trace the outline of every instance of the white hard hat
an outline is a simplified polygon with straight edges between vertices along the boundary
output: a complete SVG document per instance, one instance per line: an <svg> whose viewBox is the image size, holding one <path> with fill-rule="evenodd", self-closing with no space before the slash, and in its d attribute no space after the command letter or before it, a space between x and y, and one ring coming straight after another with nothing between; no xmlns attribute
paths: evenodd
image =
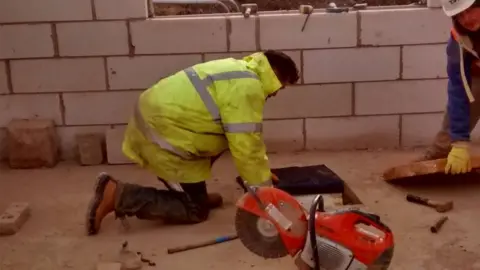
<svg viewBox="0 0 480 270"><path fill-rule="evenodd" d="M467 9L474 4L475 0L442 0L442 4L443 10L447 16L451 17L456 15L462 12Z"/></svg>

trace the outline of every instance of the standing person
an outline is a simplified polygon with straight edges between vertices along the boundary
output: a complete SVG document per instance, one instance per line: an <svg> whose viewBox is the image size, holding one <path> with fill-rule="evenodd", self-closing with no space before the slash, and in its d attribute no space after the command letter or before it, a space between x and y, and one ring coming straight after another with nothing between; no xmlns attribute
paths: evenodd
<svg viewBox="0 0 480 270"><path fill-rule="evenodd" d="M299 80L298 70L293 60L282 52L270 50L264 52L257 52L240 60L229 58L202 63L178 72L160 81L141 94L133 116L128 125L123 142L123 153L138 165L151 171L167 186L168 190L160 190L135 184L121 182L104 173L98 177L95 193L87 213L87 234L92 235L98 233L103 218L113 211L117 217L134 216L141 219L162 220L169 223L188 224L203 222L208 218L210 210L222 204L222 197L217 194L208 194L205 180L211 177L211 165L224 151L230 150L240 176L251 185L269 185L273 177L271 173L262 134L262 125L264 105L267 99L275 95L287 85L295 84Z"/></svg>
<svg viewBox="0 0 480 270"><path fill-rule="evenodd" d="M446 50L447 62L448 86L448 102L441 129L437 134L433 143L422 157L416 161L447 158L445 173L455 174L464 173L471 171L470 152L470 135L477 123L480 116L480 69L479 65L480 39L480 0L443 0L443 9L447 16L452 17L453 25Z"/></svg>

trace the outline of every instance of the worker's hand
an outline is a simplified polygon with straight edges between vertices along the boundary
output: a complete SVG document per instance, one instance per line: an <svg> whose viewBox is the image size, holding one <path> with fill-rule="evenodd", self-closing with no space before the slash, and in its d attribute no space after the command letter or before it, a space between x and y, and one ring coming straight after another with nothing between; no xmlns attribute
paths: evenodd
<svg viewBox="0 0 480 270"><path fill-rule="evenodd" d="M452 148L448 155L447 162L445 169L445 174L458 174L470 172L472 170L471 165L470 153L469 148L469 142L456 142L452 144Z"/></svg>
<svg viewBox="0 0 480 270"><path fill-rule="evenodd" d="M273 187L278 183L279 179L275 174L271 172L271 176L269 180L267 180L264 182L260 184L256 185L253 185L251 186L257 188L262 187Z"/></svg>

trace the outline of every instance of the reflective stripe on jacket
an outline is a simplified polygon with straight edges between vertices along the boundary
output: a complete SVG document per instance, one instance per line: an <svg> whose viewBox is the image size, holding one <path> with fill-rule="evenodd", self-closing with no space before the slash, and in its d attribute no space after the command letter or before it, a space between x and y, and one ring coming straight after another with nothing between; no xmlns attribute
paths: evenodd
<svg viewBox="0 0 480 270"><path fill-rule="evenodd" d="M209 158L219 154L227 149L231 152L241 177L252 184L259 184L271 179L271 174L262 134L263 111L266 97L280 89L281 85L263 53L255 53L240 60L231 58L212 61L190 67L162 80L141 94L135 113L127 128L123 145L123 151L125 155L142 166L150 169L165 180L183 182L196 182L205 180L210 174Z"/></svg>
<svg viewBox="0 0 480 270"><path fill-rule="evenodd" d="M447 108L449 116L450 126L450 134L452 141L466 141L470 140L470 103L475 101L471 91L471 83L472 69L480 62L477 54L473 48L473 44L469 37L461 35L452 27L451 36L447 45L447 63L448 85L448 103Z"/></svg>

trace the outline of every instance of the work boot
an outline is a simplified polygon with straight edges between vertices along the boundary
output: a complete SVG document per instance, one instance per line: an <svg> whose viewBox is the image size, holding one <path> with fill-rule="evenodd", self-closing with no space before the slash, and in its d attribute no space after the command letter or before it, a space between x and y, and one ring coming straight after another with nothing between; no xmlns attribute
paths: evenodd
<svg viewBox="0 0 480 270"><path fill-rule="evenodd" d="M93 235L97 234L100 228L102 220L110 213L115 212L115 201L118 183L118 182L105 173L101 173L98 178L95 188L95 192L93 197L90 203L87 213L87 218L86 227L88 235Z"/></svg>
<svg viewBox="0 0 480 270"><path fill-rule="evenodd" d="M221 195L217 193L209 193L208 196L208 205L210 209L213 209L221 207L223 204L223 199Z"/></svg>

